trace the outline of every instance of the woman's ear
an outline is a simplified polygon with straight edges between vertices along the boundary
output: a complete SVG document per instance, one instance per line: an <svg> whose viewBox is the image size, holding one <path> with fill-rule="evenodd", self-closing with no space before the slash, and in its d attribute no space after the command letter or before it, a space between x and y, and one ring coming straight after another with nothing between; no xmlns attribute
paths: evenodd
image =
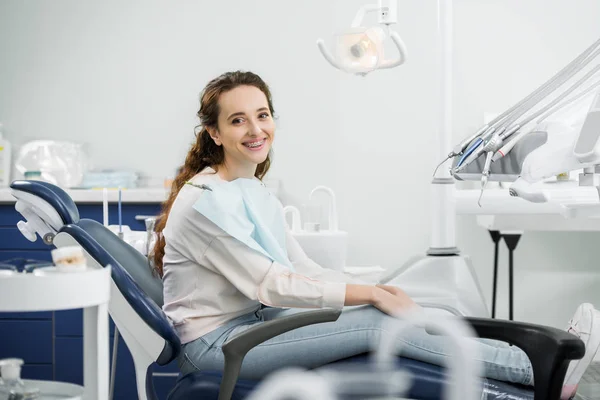
<svg viewBox="0 0 600 400"><path fill-rule="evenodd" d="M222 144L218 130L214 127L206 127L207 130L209 134L217 146L221 146Z"/></svg>

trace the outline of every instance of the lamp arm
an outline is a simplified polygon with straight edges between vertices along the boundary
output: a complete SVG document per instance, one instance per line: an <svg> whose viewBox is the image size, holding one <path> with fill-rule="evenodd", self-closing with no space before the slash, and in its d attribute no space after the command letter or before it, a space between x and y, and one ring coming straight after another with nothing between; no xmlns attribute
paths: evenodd
<svg viewBox="0 0 600 400"><path fill-rule="evenodd" d="M397 60L387 60L383 61L379 68L392 68L398 66L402 64L406 61L407 57L407 51L406 47L404 43L397 32L391 32L390 36L397 48L400 56Z"/></svg>
<svg viewBox="0 0 600 400"><path fill-rule="evenodd" d="M357 12L352 22L351 27L354 28L360 27L366 13L378 11L382 8L378 5L373 4L369 4L361 7Z"/></svg>
<svg viewBox="0 0 600 400"><path fill-rule="evenodd" d="M342 70L343 68L337 63L333 57L329 52L329 51L325 46L323 39L318 39L317 41L317 45L324 57L331 65L338 69Z"/></svg>

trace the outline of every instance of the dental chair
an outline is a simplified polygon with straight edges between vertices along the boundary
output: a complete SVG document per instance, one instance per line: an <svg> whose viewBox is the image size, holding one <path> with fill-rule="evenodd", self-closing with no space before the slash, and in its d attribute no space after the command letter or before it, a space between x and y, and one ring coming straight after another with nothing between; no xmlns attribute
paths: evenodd
<svg viewBox="0 0 600 400"><path fill-rule="evenodd" d="M41 181L16 181L11 184L12 194L17 200L15 208L26 219L17 224L22 234L33 242L38 234L46 244L58 247L78 245L84 249L90 266L101 268L111 264L112 270L111 297L109 305L109 312L133 357L139 400L157 400L152 384L151 373L154 364L164 365L177 358L181 350L180 341L161 308L163 300L161 280L153 275L146 257L124 242L115 234L94 220L80 219L78 209L70 197L59 187ZM572 360L580 359L585 353L583 342L574 336L558 329L516 322L474 318L464 318L480 337L501 340L517 346L525 351L532 363L535 382L535 389L482 378L482 399L537 399L550 400L559 399L562 385L568 364ZM341 312L334 310L313 310L307 312L266 322L232 337L223 347L226 361L224 371L204 371L181 376L168 396L168 400L197 399L242 399L252 392L258 381L237 379L245 354L255 346L282 333L307 325L335 321ZM443 385L448 384L448 374L445 368L397 356L397 367L410 370L413 380L409 398L425 400L442 399ZM330 368L349 363L368 363L368 355L362 354L325 366Z"/></svg>

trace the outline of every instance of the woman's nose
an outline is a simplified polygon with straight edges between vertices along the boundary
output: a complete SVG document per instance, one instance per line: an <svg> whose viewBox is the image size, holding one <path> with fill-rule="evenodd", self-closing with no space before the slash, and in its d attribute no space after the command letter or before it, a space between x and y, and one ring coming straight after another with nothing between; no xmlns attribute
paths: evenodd
<svg viewBox="0 0 600 400"><path fill-rule="evenodd" d="M258 121L254 120L253 120L250 125L249 130L250 130L250 134L255 135L261 134L262 130Z"/></svg>

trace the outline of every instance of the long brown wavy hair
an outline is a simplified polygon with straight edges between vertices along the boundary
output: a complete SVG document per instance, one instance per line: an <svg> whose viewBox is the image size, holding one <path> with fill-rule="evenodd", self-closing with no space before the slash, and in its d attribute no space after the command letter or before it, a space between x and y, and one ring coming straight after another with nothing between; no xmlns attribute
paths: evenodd
<svg viewBox="0 0 600 400"><path fill-rule="evenodd" d="M251 72L236 71L225 73L210 81L200 94L200 108L197 114L201 122L196 128L196 140L192 145L186 157L184 165L180 167L179 172L173 182L168 199L163 203L161 213L156 222L155 229L157 239L151 256L153 261L155 271L161 278L163 274L163 259L165 252L165 239L162 233L166 225L171 208L179 192L186 182L207 167L211 167L216 170L224 161L224 151L222 147L215 144L206 127L216 127L220 110L218 102L221 94L243 85L255 86L265 94L271 114L274 115L271 94L267 84L257 75ZM257 166L255 175L258 179L262 179L269 169L271 162L270 156L267 156L266 160Z"/></svg>

